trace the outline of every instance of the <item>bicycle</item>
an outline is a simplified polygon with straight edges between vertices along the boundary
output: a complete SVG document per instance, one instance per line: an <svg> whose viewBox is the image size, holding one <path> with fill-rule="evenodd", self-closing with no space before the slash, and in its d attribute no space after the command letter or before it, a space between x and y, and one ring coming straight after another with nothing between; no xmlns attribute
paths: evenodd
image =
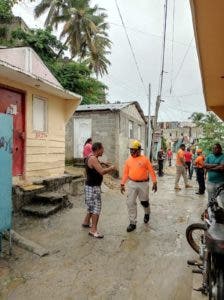
<svg viewBox="0 0 224 300"><path fill-rule="evenodd" d="M199 267L195 269L191 272L202 274L203 279L202 282L202 286L196 291L200 291L204 294L209 296L209 300L213 299L218 300L224 300L224 209L219 206L217 199L219 195L224 189L224 184L217 189L215 194L210 201L207 208L202 215L203 223L195 223L188 226L186 230L186 238L193 250L199 254L200 261L188 261L188 265Z"/></svg>

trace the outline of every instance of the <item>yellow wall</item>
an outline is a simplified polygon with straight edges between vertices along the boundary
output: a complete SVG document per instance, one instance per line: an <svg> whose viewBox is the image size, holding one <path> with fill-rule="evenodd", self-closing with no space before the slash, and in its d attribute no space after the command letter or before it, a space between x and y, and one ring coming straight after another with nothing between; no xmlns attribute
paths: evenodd
<svg viewBox="0 0 224 300"><path fill-rule="evenodd" d="M25 97L26 125L26 134L25 157L24 175L23 178L30 181L34 179L39 178L62 175L64 173L65 159L65 124L67 108L67 101L69 101L69 107L73 101L75 111L75 101L58 98L34 88L29 87L24 84L19 84L0 77L0 83L8 86L22 90L26 93ZM47 132L41 136L38 136L37 132L33 131L32 126L32 99L33 95L42 97L47 100Z"/></svg>

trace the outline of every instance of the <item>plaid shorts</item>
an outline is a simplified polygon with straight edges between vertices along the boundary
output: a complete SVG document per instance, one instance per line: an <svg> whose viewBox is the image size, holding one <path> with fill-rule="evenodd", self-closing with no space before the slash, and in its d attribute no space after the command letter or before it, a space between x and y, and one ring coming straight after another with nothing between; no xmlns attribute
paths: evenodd
<svg viewBox="0 0 224 300"><path fill-rule="evenodd" d="M98 214L99 215L101 211L101 190L100 186L91 186L85 185L85 203L87 206L87 211L90 213L94 214Z"/></svg>

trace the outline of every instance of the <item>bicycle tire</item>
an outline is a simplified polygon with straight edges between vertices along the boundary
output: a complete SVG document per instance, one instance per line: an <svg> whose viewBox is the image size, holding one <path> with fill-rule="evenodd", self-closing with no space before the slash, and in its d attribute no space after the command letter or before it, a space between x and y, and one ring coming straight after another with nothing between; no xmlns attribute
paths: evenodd
<svg viewBox="0 0 224 300"><path fill-rule="evenodd" d="M199 231L206 231L207 229L205 224L199 223L196 223L189 225L186 230L186 238L189 244L195 252L199 254L200 246L200 241L196 240L196 238L194 236L194 232Z"/></svg>
<svg viewBox="0 0 224 300"><path fill-rule="evenodd" d="M217 300L223 300L224 298L224 273L223 269L219 268L217 271L217 279L216 277L217 283Z"/></svg>

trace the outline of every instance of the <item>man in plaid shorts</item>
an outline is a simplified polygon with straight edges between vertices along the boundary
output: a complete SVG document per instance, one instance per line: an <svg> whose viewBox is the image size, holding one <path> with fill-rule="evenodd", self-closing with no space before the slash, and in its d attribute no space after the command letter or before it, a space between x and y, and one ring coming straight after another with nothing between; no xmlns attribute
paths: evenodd
<svg viewBox="0 0 224 300"><path fill-rule="evenodd" d="M102 183L103 179L103 175L110 172L110 171L114 170L114 165L107 168L102 168L102 167L98 159L99 156L102 156L104 149L102 143L98 142L92 145L92 154L86 160L86 172L87 178L85 184L85 202L87 206L87 213L83 222L82 226L85 227L90 228L89 234L95 238L103 238L103 235L97 231L97 226L101 209L101 189L100 187ZM92 226L90 223L92 220Z"/></svg>

